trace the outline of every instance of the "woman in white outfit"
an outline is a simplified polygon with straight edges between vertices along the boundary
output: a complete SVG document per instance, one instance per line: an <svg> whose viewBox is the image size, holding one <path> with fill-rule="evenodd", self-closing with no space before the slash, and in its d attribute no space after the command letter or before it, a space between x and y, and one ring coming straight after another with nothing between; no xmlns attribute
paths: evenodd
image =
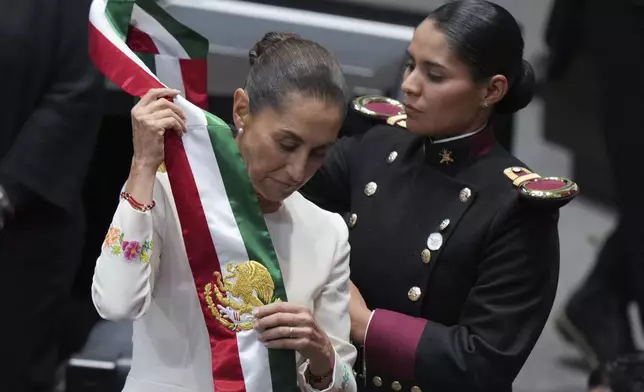
<svg viewBox="0 0 644 392"><path fill-rule="evenodd" d="M324 211L303 198L297 191L320 167L329 148L335 141L344 117L347 97L345 82L338 62L321 46L293 35L269 33L250 52L251 69L245 87L235 92L233 110L236 140L258 198L283 276L288 302L274 303L256 308L253 325L259 341L270 348L297 351L297 380L301 391L357 391L352 368L357 351L349 342L350 322L348 312L349 255L348 232L342 217ZM143 392L237 390L232 384L217 384L213 363L218 353L211 352L208 333L197 295L167 174L162 169L164 132L169 131L183 135L186 130L182 110L167 99L179 93L169 88L149 91L132 110L134 153L130 174L95 269L92 290L94 304L100 315L107 320L134 319L133 360L125 391Z"/></svg>

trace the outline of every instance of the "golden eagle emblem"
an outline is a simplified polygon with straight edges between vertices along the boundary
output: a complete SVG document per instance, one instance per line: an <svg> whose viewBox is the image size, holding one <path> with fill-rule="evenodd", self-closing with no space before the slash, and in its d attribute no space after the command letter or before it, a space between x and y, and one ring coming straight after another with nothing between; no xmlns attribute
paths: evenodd
<svg viewBox="0 0 644 392"><path fill-rule="evenodd" d="M218 271L214 273L215 281L207 284L204 288L204 292L207 305L212 314L223 326L236 332L253 329L252 323L253 319L252 309L263 306L281 300L273 298L275 286L268 269L257 261L248 261L240 264L227 263L226 269L229 274L223 275ZM213 298L213 292L217 302Z"/></svg>

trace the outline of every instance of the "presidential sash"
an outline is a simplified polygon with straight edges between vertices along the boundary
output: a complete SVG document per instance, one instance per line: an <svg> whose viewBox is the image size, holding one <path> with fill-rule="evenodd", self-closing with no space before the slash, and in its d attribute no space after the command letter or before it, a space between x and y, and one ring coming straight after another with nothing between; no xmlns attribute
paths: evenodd
<svg viewBox="0 0 644 392"><path fill-rule="evenodd" d="M93 0L90 12L90 54L97 67L122 90L136 97L142 97L151 88L171 87L183 92L174 100L185 112L188 131L182 138L168 132L165 147L165 163L178 213L186 250L210 340L214 389L218 391L280 392L297 390L295 352L283 350L268 350L259 342L251 324L253 308L277 301L287 301L284 283L275 251L246 168L229 128L223 121L207 111L207 66L208 40L174 18L154 0Z"/></svg>

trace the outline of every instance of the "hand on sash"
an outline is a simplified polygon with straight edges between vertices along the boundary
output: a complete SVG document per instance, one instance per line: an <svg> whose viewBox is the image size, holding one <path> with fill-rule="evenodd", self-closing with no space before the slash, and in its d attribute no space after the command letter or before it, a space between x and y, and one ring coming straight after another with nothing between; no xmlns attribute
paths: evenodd
<svg viewBox="0 0 644 392"><path fill-rule="evenodd" d="M145 205L153 203L153 193L156 173L164 158L164 140L166 130L171 130L182 136L185 131L185 117L181 109L169 100L179 95L179 90L165 89L150 89L133 108L131 112L131 117L133 133L133 144L134 154L129 176L127 181L126 190L134 200Z"/></svg>
<svg viewBox="0 0 644 392"><path fill-rule="evenodd" d="M335 352L329 337L318 325L312 313L306 306L283 302L277 302L258 308L255 312L254 326L258 333L258 338L268 349L289 349L297 351L302 357L309 360L309 371L315 375L322 375L331 373L335 365Z"/></svg>
<svg viewBox="0 0 644 392"><path fill-rule="evenodd" d="M160 89L150 89L131 110L131 116L133 133L134 165L138 166L138 170L145 170L155 173L163 161L164 157L164 137L167 130L175 131L181 137L186 131L183 111L175 104L170 101L179 94L178 90L162 88Z"/></svg>

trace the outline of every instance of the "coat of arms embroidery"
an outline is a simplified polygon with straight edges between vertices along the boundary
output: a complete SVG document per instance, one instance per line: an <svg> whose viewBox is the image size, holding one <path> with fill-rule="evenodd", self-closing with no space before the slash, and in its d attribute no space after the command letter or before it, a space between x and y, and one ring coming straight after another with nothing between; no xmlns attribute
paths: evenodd
<svg viewBox="0 0 644 392"><path fill-rule="evenodd" d="M227 263L226 269L228 273L224 275L218 272L214 273L215 281L207 284L204 288L205 299L212 314L223 326L236 332L253 329L252 323L254 318L251 312L254 308L281 301L273 297L275 286L268 269L256 261L248 261L239 264Z"/></svg>

